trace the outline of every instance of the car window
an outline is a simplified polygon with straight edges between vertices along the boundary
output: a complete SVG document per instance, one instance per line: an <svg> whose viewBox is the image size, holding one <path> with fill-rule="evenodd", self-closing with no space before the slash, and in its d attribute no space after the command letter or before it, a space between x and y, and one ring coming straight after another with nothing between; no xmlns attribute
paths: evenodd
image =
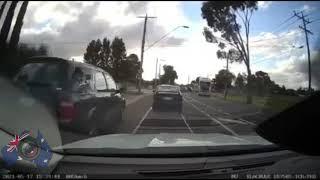
<svg viewBox="0 0 320 180"><path fill-rule="evenodd" d="M37 83L55 85L61 85L64 81L66 73L65 68L61 63L31 63L24 66L15 78L16 83L17 82L24 83Z"/></svg>
<svg viewBox="0 0 320 180"><path fill-rule="evenodd" d="M96 72L95 75L95 82L96 90L100 91L107 90L107 86L106 83L105 78L102 72Z"/></svg>
<svg viewBox="0 0 320 180"><path fill-rule="evenodd" d="M158 91L165 91L174 92L178 92L179 91L179 87L175 86L158 86Z"/></svg>
<svg viewBox="0 0 320 180"><path fill-rule="evenodd" d="M80 66L75 67L75 68L71 78L72 90L72 91L81 92L87 92L92 91L95 89L94 86L94 81L93 77L92 72L93 71L88 68L84 68Z"/></svg>
<svg viewBox="0 0 320 180"><path fill-rule="evenodd" d="M108 90L116 90L117 88L117 86L115 82L111 76L107 74L105 74L106 79L108 87Z"/></svg>

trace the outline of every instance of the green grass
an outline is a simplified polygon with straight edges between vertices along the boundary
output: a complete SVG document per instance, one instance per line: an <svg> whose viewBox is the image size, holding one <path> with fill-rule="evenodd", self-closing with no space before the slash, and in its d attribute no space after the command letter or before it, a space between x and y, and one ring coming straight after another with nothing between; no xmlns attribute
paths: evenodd
<svg viewBox="0 0 320 180"><path fill-rule="evenodd" d="M303 98L294 96L277 95L274 95L267 97L253 96L253 104L260 107L265 108L271 109L278 112L283 110L288 107L293 105L300 101ZM246 96L236 95L228 95L227 100L229 101L233 101L237 102L246 103ZM224 97L219 96L222 98Z"/></svg>

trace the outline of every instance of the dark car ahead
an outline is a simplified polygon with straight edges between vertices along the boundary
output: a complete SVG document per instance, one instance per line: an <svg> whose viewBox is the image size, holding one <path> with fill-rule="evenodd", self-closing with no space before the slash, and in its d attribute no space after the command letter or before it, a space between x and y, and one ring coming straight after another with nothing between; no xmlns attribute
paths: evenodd
<svg viewBox="0 0 320 180"><path fill-rule="evenodd" d="M88 64L52 57L35 57L28 59L27 64L23 66L14 79L15 83L30 93L34 97L44 104L57 119L60 126L68 129L87 133L91 135L96 135L107 132L111 133L122 119L123 113L125 106L125 100L121 94L113 78L107 72L100 68Z"/></svg>
<svg viewBox="0 0 320 180"><path fill-rule="evenodd" d="M153 100L153 104L152 108L154 111L165 110L176 110L176 111L181 113L182 111L182 94L181 94L179 86L169 85L159 85L155 90Z"/></svg>

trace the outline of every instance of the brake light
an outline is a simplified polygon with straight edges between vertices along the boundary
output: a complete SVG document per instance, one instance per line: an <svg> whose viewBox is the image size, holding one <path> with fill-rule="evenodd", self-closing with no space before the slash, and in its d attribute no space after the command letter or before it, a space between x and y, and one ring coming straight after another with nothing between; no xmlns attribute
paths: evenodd
<svg viewBox="0 0 320 180"><path fill-rule="evenodd" d="M68 123L72 121L75 117L75 110L74 103L70 101L61 101L59 105L58 111L58 115L61 122L66 122Z"/></svg>

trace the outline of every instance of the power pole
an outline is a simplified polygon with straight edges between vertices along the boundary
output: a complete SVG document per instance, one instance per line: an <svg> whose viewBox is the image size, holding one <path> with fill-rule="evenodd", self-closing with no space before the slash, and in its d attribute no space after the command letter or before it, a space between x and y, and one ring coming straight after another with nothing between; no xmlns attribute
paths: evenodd
<svg viewBox="0 0 320 180"><path fill-rule="evenodd" d="M161 71L161 62L159 65L159 73L158 71L159 83L160 81L160 77L161 73L160 75Z"/></svg>
<svg viewBox="0 0 320 180"><path fill-rule="evenodd" d="M157 82L157 74L158 62L158 58L156 60L156 64L155 75L155 79L154 82L155 80L154 85L156 88Z"/></svg>
<svg viewBox="0 0 320 180"><path fill-rule="evenodd" d="M145 40L146 30L147 26L147 22L148 18L157 18L155 17L148 17L147 14L143 17L142 16L138 16L138 18L143 18L145 19L144 22L143 34L142 39L141 56L140 58L141 60L139 74L138 88L138 92L141 93L141 88L142 74L143 60Z"/></svg>
<svg viewBox="0 0 320 180"><path fill-rule="evenodd" d="M309 42L308 37L308 33L312 35L314 34L309 30L306 27L307 24L311 23L310 21L305 19L306 16L304 15L302 11L300 12L301 16L297 14L294 10L294 15L300 19L302 19L303 23L303 27L301 26L298 27L303 30L304 30L306 39L307 50L308 56L308 80L309 78L308 91L310 95L311 93L311 68L310 55Z"/></svg>

